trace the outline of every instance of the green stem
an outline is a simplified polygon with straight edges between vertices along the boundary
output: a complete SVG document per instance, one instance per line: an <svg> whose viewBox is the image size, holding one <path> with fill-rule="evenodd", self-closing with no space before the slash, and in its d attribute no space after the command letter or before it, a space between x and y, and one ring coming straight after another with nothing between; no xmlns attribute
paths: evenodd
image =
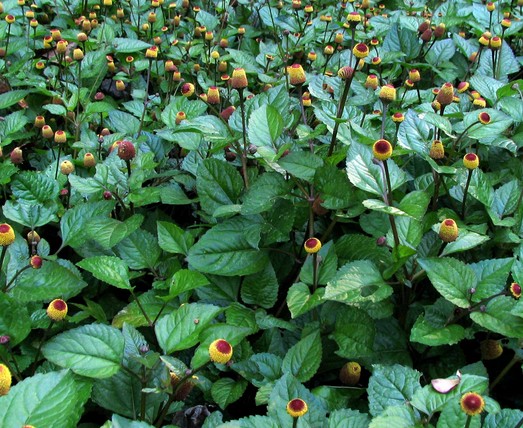
<svg viewBox="0 0 523 428"><path fill-rule="evenodd" d="M143 106L144 108L141 116L139 128L137 135L137 137L140 137L142 131L146 110L148 99L149 88L151 71L152 65L152 58L149 58L149 64L147 73L146 84L146 92L145 94Z"/></svg>
<svg viewBox="0 0 523 428"><path fill-rule="evenodd" d="M453 144L452 148L453 148L454 151L458 145L458 144L469 129L473 126L481 122L478 120L466 127L465 130L461 133Z"/></svg>
<svg viewBox="0 0 523 428"><path fill-rule="evenodd" d="M296 417L293 417L293 423L292 428L297 428L298 420L300 418Z"/></svg>
<svg viewBox="0 0 523 428"><path fill-rule="evenodd" d="M153 326L153 324L144 309L141 303L134 293L135 292L131 289L130 291L133 298L136 302L139 309L144 316L149 326Z"/></svg>
<svg viewBox="0 0 523 428"><path fill-rule="evenodd" d="M55 180L57 179L59 166L60 162L61 148L61 144L59 144L58 149L57 161L55 173Z"/></svg>
<svg viewBox="0 0 523 428"><path fill-rule="evenodd" d="M470 184L473 171L471 168L468 172L468 175L465 188L464 193L462 204L462 209L461 216L463 220L465 220L466 202L469 186Z"/></svg>
<svg viewBox="0 0 523 428"><path fill-rule="evenodd" d="M346 102L349 91L353 79L352 75L349 79L345 80L345 84L344 87L343 92L339 100L336 116L337 119L341 119ZM331 156L334 150L336 143L336 138L338 131L340 123L341 122L337 121L334 126L330 144L328 152L327 157Z"/></svg>
<svg viewBox="0 0 523 428"><path fill-rule="evenodd" d="M387 164L387 160L384 160L383 163L387 186L386 193L385 197L387 205L391 207L393 206L392 189L389 170ZM394 216L389 214L389 219L391 226L393 234L394 239L395 247L398 247L400 243L399 236L396 225Z"/></svg>
<svg viewBox="0 0 523 428"><path fill-rule="evenodd" d="M31 267L30 263L21 269L17 271L13 277L6 286L4 292L6 293L11 290L10 289L11 286L19 275L24 271Z"/></svg>
<svg viewBox="0 0 523 428"><path fill-rule="evenodd" d="M52 327L55 321L51 320L49 325L47 329L45 331L41 341L40 341L34 360L32 364L32 367L30 372L34 375L35 371L36 371L36 367L42 346L46 339L48 334Z"/></svg>
<svg viewBox="0 0 523 428"><path fill-rule="evenodd" d="M471 415L468 415L467 418L464 428L469 428L471 423L472 417Z"/></svg>
<svg viewBox="0 0 523 428"><path fill-rule="evenodd" d="M240 104L242 125L242 129L243 149L241 154L242 170L242 174L244 179L245 187L248 191L249 187L249 182L247 168L247 154L248 146L247 148L246 128L245 109L244 105L243 88L239 88L238 91L240 100Z"/></svg>
<svg viewBox="0 0 523 428"><path fill-rule="evenodd" d="M22 379L18 372L14 370L13 369L8 361L1 355L0 356L0 361L1 361L7 366L9 370L13 375L18 382L21 382L22 380ZM13 360L15 361L14 358L13 356Z"/></svg>
<svg viewBox="0 0 523 428"><path fill-rule="evenodd" d="M521 418L519 422L518 422L514 428L521 428L523 425L523 418Z"/></svg>

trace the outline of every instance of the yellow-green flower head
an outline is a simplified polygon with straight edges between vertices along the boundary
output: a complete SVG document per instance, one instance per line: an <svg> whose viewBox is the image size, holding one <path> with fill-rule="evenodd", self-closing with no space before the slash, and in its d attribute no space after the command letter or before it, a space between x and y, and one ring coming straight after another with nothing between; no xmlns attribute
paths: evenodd
<svg viewBox="0 0 523 428"><path fill-rule="evenodd" d="M304 70L301 64L291 64L293 65L287 67L287 72L289 76L289 81L291 85L296 86L302 85L306 80L306 75Z"/></svg>
<svg viewBox="0 0 523 428"><path fill-rule="evenodd" d="M12 377L11 373L9 369L6 365L2 364L0 364L0 396L2 396L7 395L10 389L12 381Z"/></svg>
<svg viewBox="0 0 523 428"><path fill-rule="evenodd" d="M9 224L5 223L1 224L0 225L0 246L6 246L10 245L14 242L15 238L15 234L13 229Z"/></svg>
<svg viewBox="0 0 523 428"><path fill-rule="evenodd" d="M472 170L476 169L479 165L479 157L474 153L467 153L463 158L463 164L467 169Z"/></svg>
<svg viewBox="0 0 523 428"><path fill-rule="evenodd" d="M294 418L297 418L302 416L306 414L308 410L308 407L305 401L299 398L294 398L287 403L286 409L288 414Z"/></svg>
<svg viewBox="0 0 523 428"><path fill-rule="evenodd" d="M181 91L182 95L187 98L191 97L194 93L195 92L195 88L193 84L189 82L182 84Z"/></svg>
<svg viewBox="0 0 523 428"><path fill-rule="evenodd" d="M354 46L354 47L352 52L356 58L361 59L367 57L369 54L369 47L364 43L359 43Z"/></svg>
<svg viewBox="0 0 523 428"><path fill-rule="evenodd" d="M396 90L393 85L389 84L383 86L380 90L379 97L384 103L388 103L392 102L396 100Z"/></svg>
<svg viewBox="0 0 523 428"><path fill-rule="evenodd" d="M65 301L61 299L56 299L51 301L47 309L47 314L49 318L53 321L58 322L63 320L67 314L68 310L68 307Z"/></svg>
<svg viewBox="0 0 523 428"><path fill-rule="evenodd" d="M473 392L469 392L464 394L461 398L460 403L461 408L466 415L470 416L480 415L483 411L485 406L485 402L482 396L477 393Z"/></svg>
<svg viewBox="0 0 523 428"><path fill-rule="evenodd" d="M306 240L304 244L304 248L306 252L310 254L314 254L318 252L320 250L322 245L320 240L318 239L313 237Z"/></svg>
<svg viewBox="0 0 523 428"><path fill-rule="evenodd" d="M439 140L433 140L430 150L429 155L432 159L443 159L445 155L445 150L443 145L441 141Z"/></svg>
<svg viewBox="0 0 523 428"><path fill-rule="evenodd" d="M497 358L503 354L503 348L499 340L487 339L481 342L480 345L481 355L483 360L492 360Z"/></svg>
<svg viewBox="0 0 523 428"><path fill-rule="evenodd" d="M235 68L233 71L231 79L231 87L235 89L242 89L247 87L248 86L248 82L245 70L242 68Z"/></svg>
<svg viewBox="0 0 523 428"><path fill-rule="evenodd" d="M384 161L391 157L393 151L391 143L387 140L383 139L379 139L381 140L377 140L373 145L373 149L372 147L374 157L379 160Z"/></svg>
<svg viewBox="0 0 523 428"><path fill-rule="evenodd" d="M225 364L230 361L233 353L233 348L231 344L224 339L217 339L210 344L209 349L209 353L211 361L222 364Z"/></svg>
<svg viewBox="0 0 523 428"><path fill-rule="evenodd" d="M340 380L343 384L351 386L355 385L359 382L361 373L361 367L359 363L355 362L347 362L341 369L339 375Z"/></svg>
<svg viewBox="0 0 523 428"><path fill-rule="evenodd" d="M456 240L458 236L459 232L458 227L456 223L453 219L444 219L440 226L439 236L442 241L446 243L452 242Z"/></svg>
<svg viewBox="0 0 523 428"><path fill-rule="evenodd" d="M515 299L519 299L520 298L522 293L522 289L520 285L518 283L514 282L509 286L510 292Z"/></svg>

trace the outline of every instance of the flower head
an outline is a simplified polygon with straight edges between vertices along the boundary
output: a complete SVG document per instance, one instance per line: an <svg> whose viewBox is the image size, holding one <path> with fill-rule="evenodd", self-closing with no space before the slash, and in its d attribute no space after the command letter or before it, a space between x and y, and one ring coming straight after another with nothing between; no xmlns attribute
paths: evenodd
<svg viewBox="0 0 523 428"><path fill-rule="evenodd" d="M118 145L118 151L117 153L118 157L124 160L131 160L135 157L136 153L136 150L132 142L131 142L127 140L122 140Z"/></svg>
<svg viewBox="0 0 523 428"><path fill-rule="evenodd" d="M478 114L478 118L481 123L485 125L490 123L491 122L491 118L489 114L486 112L481 112Z"/></svg>
<svg viewBox="0 0 523 428"><path fill-rule="evenodd" d="M51 301L46 311L49 318L53 321L57 322L63 320L67 314L68 310L68 307L65 301L61 299L56 299Z"/></svg>
<svg viewBox="0 0 523 428"><path fill-rule="evenodd" d="M225 364L230 361L233 353L233 347L229 342L224 339L217 339L210 344L209 349L209 353L211 361L222 364Z"/></svg>
<svg viewBox="0 0 523 428"><path fill-rule="evenodd" d="M10 389L12 381L12 377L11 373L9 369L6 365L2 364L0 364L0 396L2 396L7 395Z"/></svg>
<svg viewBox="0 0 523 428"><path fill-rule="evenodd" d="M8 246L10 245L14 242L15 238L15 234L13 229L9 224L5 223L1 224L0 225L0 246Z"/></svg>
<svg viewBox="0 0 523 428"><path fill-rule="evenodd" d="M437 94L436 99L442 106L446 106L452 103L453 102L454 94L454 88L452 84L453 83L447 82L441 88Z"/></svg>
<svg viewBox="0 0 523 428"><path fill-rule="evenodd" d="M510 292L515 299L519 299L521 297L522 289L520 285L518 283L514 282L509 287Z"/></svg>
<svg viewBox="0 0 523 428"><path fill-rule="evenodd" d="M60 172L65 175L68 175L75 171L73 170L75 169L74 165L71 161L67 160L64 160L60 165Z"/></svg>
<svg viewBox="0 0 523 428"><path fill-rule="evenodd" d="M219 89L215 86L211 86L208 88L207 95L207 102L210 104L219 104L220 102L220 94Z"/></svg>
<svg viewBox="0 0 523 428"><path fill-rule="evenodd" d="M469 392L464 394L461 398L460 403L461 408L466 415L470 416L474 416L482 413L485 406L485 402L482 396L477 393L473 392Z"/></svg>
<svg viewBox="0 0 523 428"><path fill-rule="evenodd" d="M429 155L432 159L443 159L445 155L445 150L443 145L441 141L439 140L433 140L430 150Z"/></svg>
<svg viewBox="0 0 523 428"><path fill-rule="evenodd" d="M194 93L195 92L195 88L193 84L189 82L182 84L181 91L182 95L187 98L191 97Z"/></svg>
<svg viewBox="0 0 523 428"><path fill-rule="evenodd" d="M465 81L461 81L457 86L457 91L458 93L462 93L466 91L470 88L470 83Z"/></svg>
<svg viewBox="0 0 523 428"><path fill-rule="evenodd" d="M293 65L287 67L287 72L289 76L289 81L291 85L296 86L302 85L306 80L306 75L304 70L301 64L291 64Z"/></svg>
<svg viewBox="0 0 523 428"><path fill-rule="evenodd" d="M33 255L30 259L30 264L33 269L40 269L42 265L43 261L43 260L40 256L36 255Z"/></svg>
<svg viewBox="0 0 523 428"><path fill-rule="evenodd" d="M67 140L67 135L65 131L61 130L57 130L54 134L54 142L58 144L61 144L66 142Z"/></svg>
<svg viewBox="0 0 523 428"><path fill-rule="evenodd" d="M457 239L459 232L458 227L456 223L453 219L444 219L440 226L439 237L443 242L448 243L455 241Z"/></svg>
<svg viewBox="0 0 523 428"><path fill-rule="evenodd" d="M354 46L353 51L352 51L355 57L359 59L367 57L369 54L369 47L364 43L359 43Z"/></svg>
<svg viewBox="0 0 523 428"><path fill-rule="evenodd" d="M391 144L388 140L382 139L376 141L373 145L372 149L374 157L379 160L384 161L391 157L393 149Z"/></svg>
<svg viewBox="0 0 523 428"><path fill-rule="evenodd" d="M479 165L479 157L474 153L467 153L463 158L463 164L467 169L472 170L476 169Z"/></svg>
<svg viewBox="0 0 523 428"><path fill-rule="evenodd" d="M364 84L365 87L368 88L373 89L373 90L377 89L379 83L377 75L373 74L369 74L371 75L368 75Z"/></svg>
<svg viewBox="0 0 523 428"><path fill-rule="evenodd" d="M286 409L288 414L293 417L296 418L300 417L306 414L308 410L308 407L305 401L299 398L294 398L287 403Z"/></svg>
<svg viewBox="0 0 523 428"><path fill-rule="evenodd" d="M151 59L156 59L158 55L158 50L157 46L152 46L149 48L147 48L146 52L145 57Z"/></svg>
<svg viewBox="0 0 523 428"><path fill-rule="evenodd" d="M316 238L313 237L306 240L304 244L304 248L307 253L312 254L316 253L320 250L322 245L320 240Z"/></svg>
<svg viewBox="0 0 523 428"><path fill-rule="evenodd" d="M421 78L419 70L415 69L411 69L408 75L410 80L414 83L418 82L422 79Z"/></svg>
<svg viewBox="0 0 523 428"><path fill-rule="evenodd" d="M352 386L356 385L359 381L361 373L361 367L359 363L355 362L346 362L340 370L339 377L341 382L346 385Z"/></svg>
<svg viewBox="0 0 523 428"><path fill-rule="evenodd" d="M338 78L339 76L342 80L346 80L352 78L354 74L354 70L352 67L348 66L344 66L338 70Z"/></svg>
<svg viewBox="0 0 523 428"><path fill-rule="evenodd" d="M233 71L231 79L231 87L235 89L242 89L247 87L248 86L248 82L245 70L242 68L235 68Z"/></svg>
<svg viewBox="0 0 523 428"><path fill-rule="evenodd" d="M389 103L395 101L396 97L396 90L393 85L389 84L382 86L379 93L379 98L385 103Z"/></svg>
<svg viewBox="0 0 523 428"><path fill-rule="evenodd" d="M83 163L84 167L88 168L93 167L96 165L96 160L93 154L88 152L84 154Z"/></svg>
<svg viewBox="0 0 523 428"><path fill-rule="evenodd" d="M392 121L398 124L404 121L405 117L403 113L401 112L397 112L392 115Z"/></svg>

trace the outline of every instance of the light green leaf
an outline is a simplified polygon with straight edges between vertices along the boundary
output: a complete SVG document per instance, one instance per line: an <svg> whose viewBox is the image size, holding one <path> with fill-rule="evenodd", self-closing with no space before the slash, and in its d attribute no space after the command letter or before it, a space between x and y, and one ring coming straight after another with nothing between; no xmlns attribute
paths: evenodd
<svg viewBox="0 0 523 428"><path fill-rule="evenodd" d="M360 413L359 411L350 409L340 409L334 411L330 413L328 424L328 428L368 428L370 421L370 419L368 415L364 413Z"/></svg>
<svg viewBox="0 0 523 428"><path fill-rule="evenodd" d="M187 255L189 248L194 244L194 237L190 233L183 231L180 227L173 223L159 221L157 222L158 242L160 247L165 251L170 253Z"/></svg>
<svg viewBox="0 0 523 428"><path fill-rule="evenodd" d="M316 373L320 365L322 357L322 344L319 329L315 329L305 336L292 347L288 351L283 360L282 369L284 373L291 373L299 382L306 382L312 378Z"/></svg>
<svg viewBox="0 0 523 428"><path fill-rule="evenodd" d="M238 400L244 393L248 383L245 379L240 379L239 381L229 378L221 378L214 383L211 388L211 395L213 399L218 405L221 409L225 409L228 405Z"/></svg>
<svg viewBox="0 0 523 428"><path fill-rule="evenodd" d="M303 151L298 151L290 153L284 157L280 158L278 164L290 174L298 178L311 182L313 179L317 169L323 165L323 161L321 157L312 153Z"/></svg>
<svg viewBox="0 0 523 428"><path fill-rule="evenodd" d="M182 269L177 271L169 282L170 283L168 299L172 299L183 293L209 284L209 280L202 274L196 271L192 271L187 269Z"/></svg>
<svg viewBox="0 0 523 428"><path fill-rule="evenodd" d="M137 229L126 238L119 243L116 247L118 254L125 263L132 269L154 268L159 257L160 257L161 251L156 238L150 233L142 229Z"/></svg>
<svg viewBox="0 0 523 428"><path fill-rule="evenodd" d="M426 271L430 281L439 293L449 301L462 308L468 308L470 305L470 294L469 290L476 287L477 283L477 278L472 269L459 260L451 258L429 258L425 259L418 259L419 265Z"/></svg>
<svg viewBox="0 0 523 428"><path fill-rule="evenodd" d="M363 206L364 206L368 209L396 216L404 216L411 217L409 214L395 207L389 205L385 203L381 200L373 199L367 199L362 202Z"/></svg>
<svg viewBox="0 0 523 428"><path fill-rule="evenodd" d="M132 289L129 280L129 274L127 266L120 258L112 256L95 256L93 257L86 258L77 263L79 267L92 273L94 277L118 288L125 289Z"/></svg>
<svg viewBox="0 0 523 428"><path fill-rule="evenodd" d="M0 415L0 427L21 427L26 424L30 424L36 427L49 427L72 428L76 427L82 415L84 405L90 397L91 383L87 380L74 375L71 371L65 370L61 371L55 371L43 374L39 373L25 379L11 388L10 393L0 398L0 407L2 411Z"/></svg>
<svg viewBox="0 0 523 428"><path fill-rule="evenodd" d="M424 156L429 154L430 148L429 143L430 127L428 123L418 117L417 113L410 109L409 109L405 115L405 120L399 125L398 132L397 142L400 147Z"/></svg>
<svg viewBox="0 0 523 428"><path fill-rule="evenodd" d="M248 135L250 143L259 146L266 146L276 148L276 142L283 130L284 126L283 118L276 108L269 104L265 104L253 111L249 117L248 126Z"/></svg>
<svg viewBox="0 0 523 428"><path fill-rule="evenodd" d="M43 345L42 352L46 359L59 366L69 368L79 375L100 379L112 376L120 370L124 349L124 339L121 332L116 328L102 324L88 324L55 336Z"/></svg>
<svg viewBox="0 0 523 428"><path fill-rule="evenodd" d="M453 242L447 244L441 253L442 257L443 256L455 253L466 251L476 247L491 239L487 236L481 235L477 233L469 231L460 231L458 238Z"/></svg>
<svg viewBox="0 0 523 428"><path fill-rule="evenodd" d="M491 331L508 337L519 338L523 338L523 318L510 313L518 303L512 297L506 296L500 296L487 303L484 311L475 311L470 314L470 318L479 325Z"/></svg>
<svg viewBox="0 0 523 428"><path fill-rule="evenodd" d="M430 324L423 316L419 316L416 321L411 330L410 340L430 346L453 345L465 338L466 332L462 325L454 324L442 327L436 327Z"/></svg>
<svg viewBox="0 0 523 428"><path fill-rule="evenodd" d="M160 346L166 354L190 348L198 343L200 334L208 325L223 309L213 305L196 303L182 305L179 309L175 310L168 315L161 318L155 325L155 332Z"/></svg>
<svg viewBox="0 0 523 428"><path fill-rule="evenodd" d="M144 219L143 215L136 214L122 222L111 218L97 218L94 220L89 222L87 228L89 237L107 249L112 248L140 227Z"/></svg>
<svg viewBox="0 0 523 428"><path fill-rule="evenodd" d="M290 183L284 179L283 175L275 172L267 172L262 175L254 182L245 195L243 204L240 212L245 215L257 214L271 209L278 198L286 196L291 188Z"/></svg>

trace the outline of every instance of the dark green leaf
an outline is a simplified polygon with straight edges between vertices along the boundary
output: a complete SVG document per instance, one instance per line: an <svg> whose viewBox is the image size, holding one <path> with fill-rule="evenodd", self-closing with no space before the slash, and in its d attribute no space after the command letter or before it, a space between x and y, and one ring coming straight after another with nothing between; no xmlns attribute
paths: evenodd
<svg viewBox="0 0 523 428"><path fill-rule="evenodd" d="M176 297L180 294L194 289L209 284L209 280L205 276L200 273L196 271L192 271L187 269L181 269L175 273L170 282L169 294L168 296L170 300Z"/></svg>
<svg viewBox="0 0 523 428"><path fill-rule="evenodd" d="M282 174L270 172L267 172L258 178L249 189L245 196L241 211L243 215L257 214L268 210L272 208L278 198L286 196L289 191L291 186L289 182L285 180Z"/></svg>
<svg viewBox="0 0 523 428"><path fill-rule="evenodd" d="M242 283L241 290L241 298L246 304L258 305L269 310L275 304L278 296L279 283L273 268L269 262L262 271L245 277Z"/></svg>
<svg viewBox="0 0 523 428"><path fill-rule="evenodd" d="M119 243L116 247L117 252L122 259L131 269L154 268L157 261L161 254L161 250L157 243L157 239L150 233L141 229L137 229L130 235Z"/></svg>
<svg viewBox="0 0 523 428"><path fill-rule="evenodd" d="M243 394L248 384L246 380L242 379L238 381L234 380L230 378L221 378L213 384L211 389L211 393L213 400L217 403L220 408L224 409L230 404L238 400Z"/></svg>
<svg viewBox="0 0 523 428"><path fill-rule="evenodd" d="M298 282L290 287L287 296L287 305L293 319L309 311L322 303L323 296L325 292L325 288L318 288L311 296L309 286L301 282Z"/></svg>
<svg viewBox="0 0 523 428"><path fill-rule="evenodd" d="M283 361L282 368L283 372L292 374L299 382L305 382L311 379L316 373L320 365L322 358L322 345L319 329L315 329L305 336L292 347L288 351Z"/></svg>
<svg viewBox="0 0 523 428"><path fill-rule="evenodd" d="M177 254L187 254L189 249L193 244L195 238L189 233L183 231L180 227L173 223L158 221L157 223L158 241L160 248L167 252Z"/></svg>
<svg viewBox="0 0 523 428"><path fill-rule="evenodd" d="M127 266L120 258L112 256L95 256L81 260L77 265L83 269L91 272L94 277L118 288L131 290L129 279L129 274Z"/></svg>
<svg viewBox="0 0 523 428"><path fill-rule="evenodd" d="M10 339L10 346L15 346L27 337L31 331L31 320L27 308L8 296L4 293L0 293L0 331L2 335L8 335Z"/></svg>
<svg viewBox="0 0 523 428"><path fill-rule="evenodd" d="M336 353L346 359L359 359L372 356L375 334L375 322L368 314L360 309L353 307L348 307L336 317L336 324L335 329L330 337L338 344L339 349Z"/></svg>

